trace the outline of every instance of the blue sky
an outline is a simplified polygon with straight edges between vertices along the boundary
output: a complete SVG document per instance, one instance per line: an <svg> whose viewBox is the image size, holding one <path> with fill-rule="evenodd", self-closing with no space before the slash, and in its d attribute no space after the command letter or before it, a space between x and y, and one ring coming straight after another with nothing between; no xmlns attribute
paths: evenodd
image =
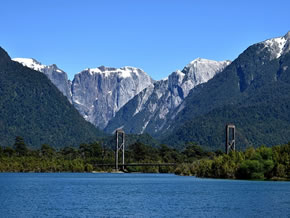
<svg viewBox="0 0 290 218"><path fill-rule="evenodd" d="M0 39L0 45L13 57L32 57L47 65L55 63L62 69L67 72L70 78L75 74L86 68L94 68L102 65L114 67L133 66L141 68L156 80L164 78L176 69L181 69L188 63L198 57L216 60L233 60L250 45L266 39L283 35L290 30L290 0L267 1L255 0L232 1L180 0L83 0L78 1L66 0L49 0L45 1L33 0L2 0L1 5L0 22L1 26Z"/></svg>

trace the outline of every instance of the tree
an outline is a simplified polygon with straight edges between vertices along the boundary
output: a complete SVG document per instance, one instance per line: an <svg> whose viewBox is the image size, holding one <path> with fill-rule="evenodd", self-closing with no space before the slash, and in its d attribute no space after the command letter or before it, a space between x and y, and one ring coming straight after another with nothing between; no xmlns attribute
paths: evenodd
<svg viewBox="0 0 290 218"><path fill-rule="evenodd" d="M17 155L21 156L25 156L27 154L28 150L28 149L25 143L24 144L24 139L22 137L18 136L16 136L14 146L15 151L17 154Z"/></svg>
<svg viewBox="0 0 290 218"><path fill-rule="evenodd" d="M55 151L54 148L53 149L50 145L46 144L44 144L42 145L40 150L42 155L48 157L54 156L53 155Z"/></svg>
<svg viewBox="0 0 290 218"><path fill-rule="evenodd" d="M147 156L149 155L148 148L143 144L139 142L137 142L135 143L130 146L130 150L133 152L133 156L136 161L140 161L146 159L146 155Z"/></svg>
<svg viewBox="0 0 290 218"><path fill-rule="evenodd" d="M241 164L237 172L237 177L241 179L264 179L264 176L263 163L257 160L244 160Z"/></svg>
<svg viewBox="0 0 290 218"><path fill-rule="evenodd" d="M203 149L203 148L194 143L188 143L186 148L185 149L182 153L187 157L188 161L192 161L191 162L196 159L198 159L202 157L206 156L206 152Z"/></svg>
<svg viewBox="0 0 290 218"><path fill-rule="evenodd" d="M3 154L6 156L11 157L15 151L14 150L13 148L9 147L5 147L3 150Z"/></svg>
<svg viewBox="0 0 290 218"><path fill-rule="evenodd" d="M180 162L182 158L182 155L175 149L173 149L164 144L161 144L159 150L159 154L162 158L164 162Z"/></svg>
<svg viewBox="0 0 290 218"><path fill-rule="evenodd" d="M91 157L100 158L102 156L103 150L101 146L98 142L93 142L95 143L91 143L89 146L90 150L90 155Z"/></svg>

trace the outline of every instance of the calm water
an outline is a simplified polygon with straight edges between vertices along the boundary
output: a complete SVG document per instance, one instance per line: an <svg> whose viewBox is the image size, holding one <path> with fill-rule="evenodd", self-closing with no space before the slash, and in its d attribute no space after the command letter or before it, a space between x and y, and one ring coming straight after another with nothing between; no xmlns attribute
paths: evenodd
<svg viewBox="0 0 290 218"><path fill-rule="evenodd" d="M57 173L41 174L29 173L25 174L19 173L1 173L0 178L0 217L7 217L290 217L290 182L266 182L200 179L193 177L184 177L167 174L87 174Z"/></svg>

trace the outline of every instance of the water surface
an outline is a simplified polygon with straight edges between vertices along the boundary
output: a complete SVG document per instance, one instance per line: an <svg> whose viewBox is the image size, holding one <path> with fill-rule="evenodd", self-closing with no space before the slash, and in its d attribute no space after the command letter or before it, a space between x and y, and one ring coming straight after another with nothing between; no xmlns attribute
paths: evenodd
<svg viewBox="0 0 290 218"><path fill-rule="evenodd" d="M70 173L0 173L0 217L290 217L290 182L282 182L246 181L232 180L205 179L177 176L170 174L102 174Z"/></svg>

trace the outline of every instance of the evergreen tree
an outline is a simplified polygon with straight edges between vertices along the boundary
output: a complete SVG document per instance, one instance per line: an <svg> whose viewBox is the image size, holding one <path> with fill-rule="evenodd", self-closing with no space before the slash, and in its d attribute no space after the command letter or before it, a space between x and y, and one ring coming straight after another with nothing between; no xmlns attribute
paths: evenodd
<svg viewBox="0 0 290 218"><path fill-rule="evenodd" d="M28 150L28 149L25 143L23 138L19 136L16 136L14 146L15 152L16 152L18 156L25 156L27 154Z"/></svg>

